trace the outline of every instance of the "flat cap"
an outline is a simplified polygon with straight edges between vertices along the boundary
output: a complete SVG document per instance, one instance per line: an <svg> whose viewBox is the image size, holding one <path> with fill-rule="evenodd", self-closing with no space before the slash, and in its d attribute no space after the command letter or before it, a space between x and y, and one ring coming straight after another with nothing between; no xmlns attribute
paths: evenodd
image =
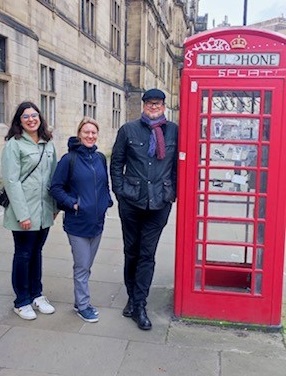
<svg viewBox="0 0 286 376"><path fill-rule="evenodd" d="M142 101L144 102L151 99L160 99L164 101L166 96L165 96L164 92L158 89L154 88L153 89L147 90L142 97Z"/></svg>

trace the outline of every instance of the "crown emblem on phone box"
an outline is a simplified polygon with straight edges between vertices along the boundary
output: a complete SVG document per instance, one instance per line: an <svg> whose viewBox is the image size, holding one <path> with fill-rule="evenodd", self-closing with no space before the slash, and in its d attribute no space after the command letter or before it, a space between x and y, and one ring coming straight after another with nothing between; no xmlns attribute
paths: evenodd
<svg viewBox="0 0 286 376"><path fill-rule="evenodd" d="M234 49L241 49L246 47L247 43L246 39L242 38L239 34L236 39L235 37L230 43L231 47Z"/></svg>

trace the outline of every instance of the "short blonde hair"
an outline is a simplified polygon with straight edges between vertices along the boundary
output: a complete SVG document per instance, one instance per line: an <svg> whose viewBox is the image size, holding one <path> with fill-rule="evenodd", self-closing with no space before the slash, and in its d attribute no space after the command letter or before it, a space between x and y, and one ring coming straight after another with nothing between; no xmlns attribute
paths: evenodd
<svg viewBox="0 0 286 376"><path fill-rule="evenodd" d="M84 117L80 122L77 128L77 136L79 136L79 134L83 126L88 123L93 124L97 129L98 132L99 130L99 125L96 121L96 120L90 117L86 116L84 116Z"/></svg>

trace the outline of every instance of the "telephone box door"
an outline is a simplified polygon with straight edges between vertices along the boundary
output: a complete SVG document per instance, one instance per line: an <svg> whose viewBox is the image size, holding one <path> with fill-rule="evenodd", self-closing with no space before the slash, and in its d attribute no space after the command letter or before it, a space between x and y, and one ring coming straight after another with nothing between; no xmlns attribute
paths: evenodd
<svg viewBox="0 0 286 376"><path fill-rule="evenodd" d="M265 80L257 79L248 80L240 79L211 80L193 77L185 77L183 84L190 89L186 95L193 112L186 115L185 120L184 142L186 153L179 156L184 163L180 172L180 199L178 205L177 247L184 250L179 262L176 267L180 274L176 283L175 313L184 316L272 325L279 325L281 312L283 254L274 252L278 248L283 249L283 237L276 227L277 223L283 221L284 210L279 211L279 203L284 202L281 190L277 185L281 171L281 145L282 125L284 79Z"/></svg>

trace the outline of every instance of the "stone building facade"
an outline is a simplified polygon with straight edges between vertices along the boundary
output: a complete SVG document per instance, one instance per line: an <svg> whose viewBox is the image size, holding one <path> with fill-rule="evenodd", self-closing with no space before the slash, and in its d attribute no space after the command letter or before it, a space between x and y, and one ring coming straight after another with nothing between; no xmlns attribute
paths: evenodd
<svg viewBox="0 0 286 376"><path fill-rule="evenodd" d="M253 24L249 25L250 27L267 29L268 30L280 33L285 35L286 33L286 19L282 14L280 17L276 17L268 20Z"/></svg>
<svg viewBox="0 0 286 376"><path fill-rule="evenodd" d="M3 138L17 105L24 100L30 100L39 105L53 131L55 143L59 156L66 152L66 144L68 137L74 134L77 125L84 115L90 115L100 123L99 149L109 155L118 129L126 120L140 116L142 93L150 87L158 87L166 92L167 114L168 118L177 121L179 105L179 76L183 53L183 39L193 31L187 10L196 3L196 8L199 0L17 0L0 0L0 153L3 145Z"/></svg>

